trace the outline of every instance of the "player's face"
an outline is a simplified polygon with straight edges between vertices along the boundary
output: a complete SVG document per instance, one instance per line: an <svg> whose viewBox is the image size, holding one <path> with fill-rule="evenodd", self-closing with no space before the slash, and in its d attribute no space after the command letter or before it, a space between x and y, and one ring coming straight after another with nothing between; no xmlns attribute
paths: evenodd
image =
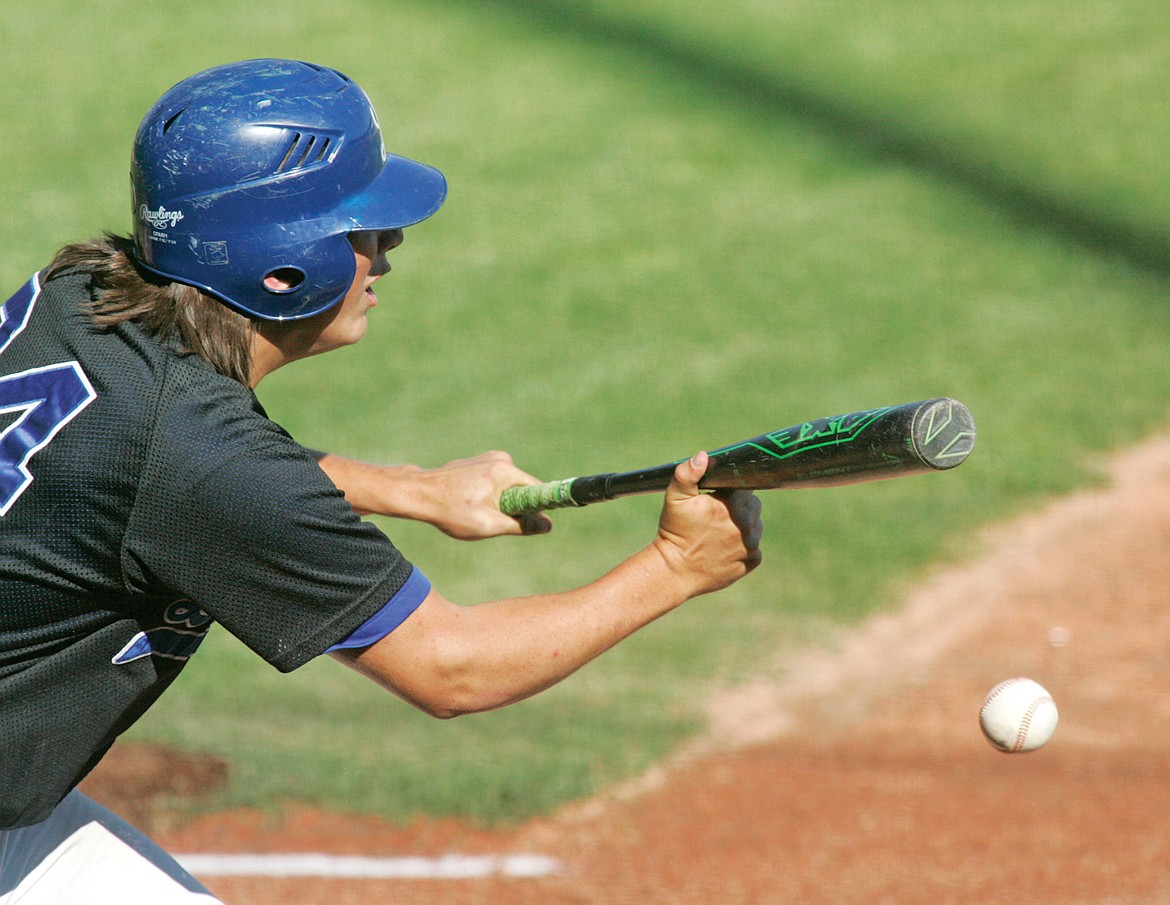
<svg viewBox="0 0 1170 905"><path fill-rule="evenodd" d="M343 300L328 311L306 321L306 326L314 320L321 324L306 355L313 355L354 344L362 339L366 333L368 312L378 303L373 284L392 269L387 258L388 252L403 242L402 229L380 231L365 231L350 233L349 238L355 254L355 276Z"/></svg>
<svg viewBox="0 0 1170 905"><path fill-rule="evenodd" d="M321 314L300 321L282 322L266 321L257 323L257 333L262 341L253 348L254 383L258 383L264 375L286 363L357 343L366 333L368 312L378 303L372 285L391 270L386 254L404 241L401 228L381 231L366 231L351 233L349 238L355 254L355 276L342 301ZM285 284L277 283L277 288L286 288Z"/></svg>
<svg viewBox="0 0 1170 905"><path fill-rule="evenodd" d="M378 303L373 284L392 269L386 255L403 242L403 233L400 228L382 231L366 231L351 233L349 238L354 250L356 267L354 279L342 302L333 309L335 315L321 334L321 338L331 349L355 343L364 337L367 327L367 314Z"/></svg>

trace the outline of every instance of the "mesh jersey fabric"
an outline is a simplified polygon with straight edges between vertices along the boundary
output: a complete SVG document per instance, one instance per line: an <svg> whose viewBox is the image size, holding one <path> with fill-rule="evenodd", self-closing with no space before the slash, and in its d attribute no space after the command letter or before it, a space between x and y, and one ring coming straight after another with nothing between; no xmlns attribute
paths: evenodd
<svg viewBox="0 0 1170 905"><path fill-rule="evenodd" d="M41 286L37 276L0 309L0 659L0 828L27 825L43 819L175 678L213 622L218 622L282 672L298 667L352 633L400 590L414 569L380 530L357 517L308 452L271 421L249 389L128 324L104 330L94 326L84 308L91 291L86 273L66 273Z"/></svg>

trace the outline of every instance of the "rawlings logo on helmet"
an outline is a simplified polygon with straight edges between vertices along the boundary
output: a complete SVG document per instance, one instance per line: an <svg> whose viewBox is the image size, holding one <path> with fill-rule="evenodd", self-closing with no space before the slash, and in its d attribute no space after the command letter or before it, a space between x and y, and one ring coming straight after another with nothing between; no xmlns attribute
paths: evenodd
<svg viewBox="0 0 1170 905"><path fill-rule="evenodd" d="M183 211L172 211L161 205L155 210L150 209L143 203L139 209L139 217L145 222L150 224L153 228L163 230L174 226L180 221L184 219Z"/></svg>

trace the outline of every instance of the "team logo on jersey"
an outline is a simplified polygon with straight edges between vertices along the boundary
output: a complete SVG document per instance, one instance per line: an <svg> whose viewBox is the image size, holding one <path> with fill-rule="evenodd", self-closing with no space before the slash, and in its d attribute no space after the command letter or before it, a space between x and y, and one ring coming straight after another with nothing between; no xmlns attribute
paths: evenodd
<svg viewBox="0 0 1170 905"><path fill-rule="evenodd" d="M196 652L212 623L211 617L188 600L180 600L170 605L163 615L165 625L137 633L112 660L114 664L121 665L152 656L181 661L186 661Z"/></svg>
<svg viewBox="0 0 1170 905"><path fill-rule="evenodd" d="M0 415L12 417L0 432L0 517L5 516L34 480L30 460L50 443L61 429L97 398L97 393L78 361L65 361L0 376ZM41 293L40 277L35 275L0 307L0 353L4 352L28 325Z"/></svg>
<svg viewBox="0 0 1170 905"><path fill-rule="evenodd" d="M155 210L150 209L143 203L139 209L139 218L155 229L162 230L173 227L184 218L183 212L169 210L161 205Z"/></svg>

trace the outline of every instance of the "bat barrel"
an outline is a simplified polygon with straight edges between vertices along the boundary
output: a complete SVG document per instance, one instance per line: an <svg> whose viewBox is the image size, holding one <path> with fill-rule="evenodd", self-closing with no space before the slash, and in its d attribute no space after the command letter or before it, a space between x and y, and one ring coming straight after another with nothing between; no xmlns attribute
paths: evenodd
<svg viewBox="0 0 1170 905"><path fill-rule="evenodd" d="M711 465L700 486L710 489L767 489L838 486L952 468L962 463L973 449L975 438L974 418L964 404L950 398L940 398L863 411L805 422L713 451Z"/></svg>

